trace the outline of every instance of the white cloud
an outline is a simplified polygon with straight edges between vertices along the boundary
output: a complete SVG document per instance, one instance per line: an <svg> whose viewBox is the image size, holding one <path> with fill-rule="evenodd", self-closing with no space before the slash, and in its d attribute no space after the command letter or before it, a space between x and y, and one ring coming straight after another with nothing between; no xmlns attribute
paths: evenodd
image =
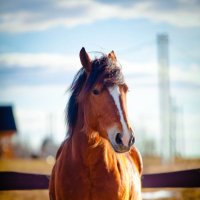
<svg viewBox="0 0 200 200"><path fill-rule="evenodd" d="M80 65L79 57L78 55L74 56L73 55L57 54L37 53L36 54L32 53L3 53L5 54L0 54L0 68L3 67L11 67L15 66L27 68L34 67L39 67L46 68L54 70L78 70L81 64Z"/></svg>
<svg viewBox="0 0 200 200"><path fill-rule="evenodd" d="M104 20L113 18L122 19L136 19L141 18L150 20L154 22L162 23L162 22L182 27L200 27L200 20L199 3L195 1L155 1L152 0L148 1L134 1L127 6L124 6L123 3L116 3L112 4L91 0L80 1L76 0L58 1L54 0L34 1L19 0L17 4L13 1L13 4L9 1L4 1L1 6L0 22L1 20L0 31L11 32L41 31L52 27L59 26L73 27L82 24L92 23L98 20Z"/></svg>
<svg viewBox="0 0 200 200"><path fill-rule="evenodd" d="M54 71L58 72L66 73L66 77L69 71L74 74L79 70L81 66L78 54L76 56L69 54L57 54L39 53L33 54L35 53L6 53L4 54L0 54L0 68L12 68L16 67L25 68L32 68L36 67L37 69L41 68L45 69L47 73L54 72ZM150 84L151 85L156 83L158 76L158 67L157 63L154 59L150 58L143 61L136 61L126 60L122 58L119 61L122 66L122 70L125 75L127 79L131 84L133 83L139 85L146 85ZM176 65L172 63L170 67L170 78L172 82L189 83L189 84L200 85L200 81L199 77L200 71L200 66L196 64L192 64L184 68L180 66Z"/></svg>
<svg viewBox="0 0 200 200"><path fill-rule="evenodd" d="M146 60L142 62L136 62L132 61L132 62L124 60L121 60L120 62L122 66L122 70L128 75L128 74L133 73L137 75L138 74L151 75L155 75L157 72L157 65L156 61L152 60Z"/></svg>
<svg viewBox="0 0 200 200"><path fill-rule="evenodd" d="M196 64L191 64L191 65L186 68L187 69L180 67L182 66L174 66L170 67L171 73L170 73L171 75L171 79L172 83L174 81L178 81L183 83L184 82L191 84L198 85L200 88L200 80L199 76L200 72L200 66Z"/></svg>

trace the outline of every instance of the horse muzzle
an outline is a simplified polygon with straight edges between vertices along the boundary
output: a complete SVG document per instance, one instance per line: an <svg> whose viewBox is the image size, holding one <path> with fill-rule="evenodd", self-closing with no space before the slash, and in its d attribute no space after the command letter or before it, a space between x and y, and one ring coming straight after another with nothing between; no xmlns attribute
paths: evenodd
<svg viewBox="0 0 200 200"><path fill-rule="evenodd" d="M110 138L109 136L110 142L114 150L119 153L123 153L129 151L131 147L135 142L135 137L132 131L129 133L124 134L119 132L115 133L117 132L109 133L113 135Z"/></svg>

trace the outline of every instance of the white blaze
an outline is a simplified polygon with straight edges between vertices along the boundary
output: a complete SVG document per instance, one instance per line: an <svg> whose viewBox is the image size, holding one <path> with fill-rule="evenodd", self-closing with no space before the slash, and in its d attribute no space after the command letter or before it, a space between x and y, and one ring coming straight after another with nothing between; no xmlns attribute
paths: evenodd
<svg viewBox="0 0 200 200"><path fill-rule="evenodd" d="M121 138L123 142L124 145L128 146L128 145L130 138L130 133L128 129L127 124L126 125L122 110L120 102L120 91L118 86L113 86L115 87L111 87L108 89L114 101L119 113L121 125L122 125L123 132L122 133L122 138Z"/></svg>

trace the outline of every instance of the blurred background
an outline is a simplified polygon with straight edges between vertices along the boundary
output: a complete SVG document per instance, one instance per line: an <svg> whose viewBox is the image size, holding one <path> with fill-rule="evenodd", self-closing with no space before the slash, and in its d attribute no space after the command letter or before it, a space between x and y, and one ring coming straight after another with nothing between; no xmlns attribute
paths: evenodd
<svg viewBox="0 0 200 200"><path fill-rule="evenodd" d="M121 65L127 83L129 87L128 100L128 113L136 134L136 145L142 154L144 162L144 173L150 173L200 167L200 53L200 2L196 0L155 1L151 0L122 1L102 0L45 0L41 1L37 0L0 1L0 171L9 170L42 173L50 173L57 149L66 136L65 109L69 94L67 90L75 74L81 66L79 59L79 52L82 47L86 48L92 58L99 57L99 52L107 53L114 50ZM181 192L173 191L172 198L177 199L184 198ZM0 197L12 199L12 195L8 198L8 193L0 192ZM42 199L47 198L47 190L43 195ZM145 194L144 199L152 198Z"/></svg>

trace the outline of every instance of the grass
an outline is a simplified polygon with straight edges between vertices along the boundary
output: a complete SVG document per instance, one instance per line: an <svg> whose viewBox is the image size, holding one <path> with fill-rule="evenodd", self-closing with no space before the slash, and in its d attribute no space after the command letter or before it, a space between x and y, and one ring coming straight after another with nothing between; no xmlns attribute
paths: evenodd
<svg viewBox="0 0 200 200"><path fill-rule="evenodd" d="M17 172L34 173L46 174L50 174L53 166L53 163L49 164L46 160L26 159L0 159L0 171L13 171ZM48 190L27 190L23 191L0 191L0 199L5 200L48 200L49 198L48 194Z"/></svg>
<svg viewBox="0 0 200 200"><path fill-rule="evenodd" d="M53 166L53 163L49 164L46 160L42 159L0 159L0 171L12 171L19 172L32 173L49 174L50 174Z"/></svg>
<svg viewBox="0 0 200 200"><path fill-rule="evenodd" d="M200 159L190 159L174 158L174 160L170 163L168 163L162 164L162 161L158 158L154 157L154 158L150 157L146 157L142 160L144 160L144 173L158 173L176 171L190 169L196 168L200 168ZM143 189L143 191L144 197L149 195L145 195L150 193L151 197L151 198L142 198L145 200L153 199L164 200L199 200L200 198L200 188L174 188L176 189L168 188L153 189L147 188L149 189ZM158 197L161 196L161 193L163 197Z"/></svg>
<svg viewBox="0 0 200 200"><path fill-rule="evenodd" d="M50 174L53 166L53 162L47 162L46 160L26 159L0 159L0 171L11 171L31 173ZM179 188L175 189L165 188L167 189L143 189L144 196L144 200L150 199L169 200L191 200L200 199L200 188L188 189ZM153 173L158 172L173 171L187 169L196 168L200 168L200 160L191 160L175 159L173 163L169 164L161 165L159 158L144 158L144 173ZM45 200L49 199L47 190L26 190L24 191L0 191L0 199L5 200L41 200L39 199ZM165 194L162 198L158 196L162 194ZM149 198L147 198L149 193L152 196ZM166 194L168 194L168 198Z"/></svg>
<svg viewBox="0 0 200 200"><path fill-rule="evenodd" d="M27 190L25 191L0 191L0 199L5 200L49 200L48 191L49 190Z"/></svg>
<svg viewBox="0 0 200 200"><path fill-rule="evenodd" d="M161 189L143 189L143 200L155 200L153 199L160 200L199 200L200 198L200 188L173 188L175 189L169 188L165 188ZM148 197L147 193L151 195Z"/></svg>

